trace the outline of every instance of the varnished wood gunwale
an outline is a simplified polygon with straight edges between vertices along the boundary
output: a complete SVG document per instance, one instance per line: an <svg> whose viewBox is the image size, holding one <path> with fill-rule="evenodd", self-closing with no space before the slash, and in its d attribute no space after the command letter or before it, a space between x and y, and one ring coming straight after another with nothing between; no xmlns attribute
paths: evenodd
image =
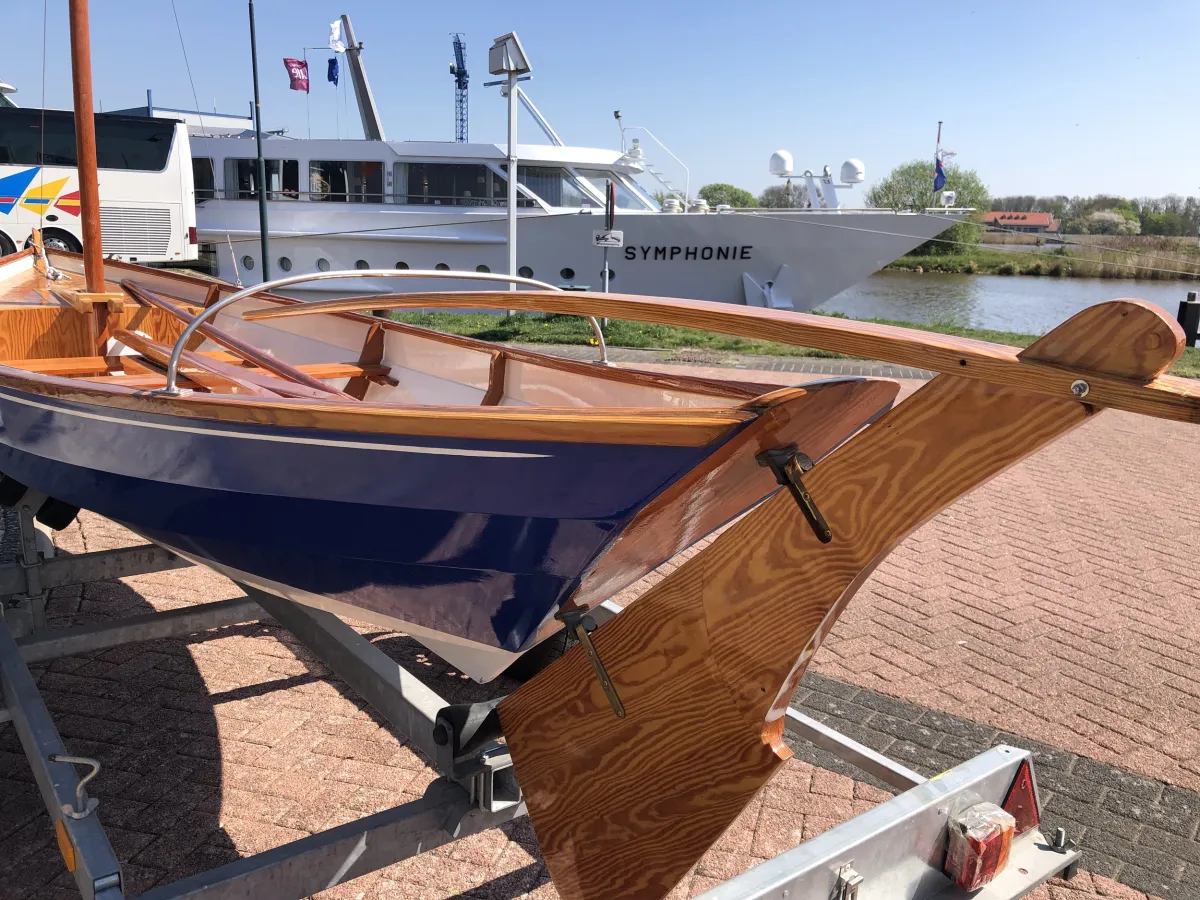
<svg viewBox="0 0 1200 900"><path fill-rule="evenodd" d="M1015 387L1054 397L1074 398L1071 384L1080 379L1088 381L1087 403L1180 421L1200 423L1200 387L1165 376L1136 379L1035 358L1014 347L860 321L709 302L583 292L510 292L393 294L368 298L372 309L437 308L507 308L626 319L687 327L833 351ZM1091 308L1099 318L1121 317L1138 308L1154 312L1154 321L1143 341L1147 349L1161 348L1171 364L1183 350L1183 330L1162 310L1141 300L1111 300ZM349 299L298 304L284 308L249 311L242 317L254 321L351 310L367 301Z"/></svg>
<svg viewBox="0 0 1200 900"><path fill-rule="evenodd" d="M381 434L470 439L687 446L703 446L720 440L755 417L753 413L731 408L663 409L422 406L283 398L275 399L199 393L176 397L144 393L120 384L120 378L110 378L102 383L29 373L0 364L0 386L39 396L147 414L168 415L226 423L265 425Z"/></svg>

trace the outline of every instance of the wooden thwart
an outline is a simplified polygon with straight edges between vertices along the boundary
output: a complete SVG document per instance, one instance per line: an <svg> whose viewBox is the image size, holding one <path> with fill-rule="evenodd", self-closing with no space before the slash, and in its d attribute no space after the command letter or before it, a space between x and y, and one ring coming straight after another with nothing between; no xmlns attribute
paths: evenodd
<svg viewBox="0 0 1200 900"><path fill-rule="evenodd" d="M954 375L940 375L803 476L835 538L823 545L788 493L779 491L591 636L627 715L618 720L578 646L503 702L498 709L509 749L555 888L567 900L615 897L656 900L671 890L791 755L782 738L785 710L804 670L848 601L892 547L924 522L975 487L1083 422L1095 411L1086 403ZM1146 307L1109 307L1120 323L1105 316L1086 322L1069 321L1030 349L1045 362L1078 379L1077 361L1086 360L1091 373L1114 371L1124 378L1147 380L1170 365L1179 351L1171 344L1146 347L1145 334L1162 333L1163 314ZM1098 325L1109 340L1107 349L1091 336Z"/></svg>

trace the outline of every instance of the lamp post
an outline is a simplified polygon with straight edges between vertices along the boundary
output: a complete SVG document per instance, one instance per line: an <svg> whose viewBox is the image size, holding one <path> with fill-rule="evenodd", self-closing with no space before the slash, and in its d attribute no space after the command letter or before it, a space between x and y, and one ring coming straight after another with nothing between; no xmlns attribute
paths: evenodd
<svg viewBox="0 0 1200 900"><path fill-rule="evenodd" d="M528 59L516 34L511 32L497 38L489 50L489 74L507 76L508 124L507 159L508 163L507 196L507 221L508 275L517 276L517 169L518 163L516 149L518 101L518 77L529 72L531 68ZM517 285L510 282L509 290L517 290Z"/></svg>

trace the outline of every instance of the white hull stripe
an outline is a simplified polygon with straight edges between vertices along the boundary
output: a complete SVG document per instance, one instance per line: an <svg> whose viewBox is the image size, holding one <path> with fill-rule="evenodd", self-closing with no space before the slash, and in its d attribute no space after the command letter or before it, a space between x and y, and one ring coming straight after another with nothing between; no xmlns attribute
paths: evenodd
<svg viewBox="0 0 1200 900"><path fill-rule="evenodd" d="M278 435L270 435L233 431L216 428L200 428L151 422L130 418L121 418L46 404L7 393L0 393L0 398L24 405L49 411L53 413L130 426L200 435L270 442L431 455L503 458L549 458L550 454L434 447L352 441L339 441Z"/></svg>

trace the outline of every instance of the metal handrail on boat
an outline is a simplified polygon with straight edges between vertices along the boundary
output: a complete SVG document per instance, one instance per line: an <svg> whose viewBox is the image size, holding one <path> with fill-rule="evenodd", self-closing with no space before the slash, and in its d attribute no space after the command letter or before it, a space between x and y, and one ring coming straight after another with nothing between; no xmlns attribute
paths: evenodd
<svg viewBox="0 0 1200 900"><path fill-rule="evenodd" d="M180 393L177 383L178 367L185 347L191 337L205 321L213 318L219 312L237 302L263 292L308 281L379 277L422 277L501 282L526 285L551 291L563 291L560 287L525 277L494 273L469 272L449 270L392 270L357 269L309 273L277 279L240 290L201 311L184 329L172 349L167 369L166 386L162 393L176 395ZM606 344L600 324L595 316L586 316L594 331L600 356L598 363L608 365Z"/></svg>

